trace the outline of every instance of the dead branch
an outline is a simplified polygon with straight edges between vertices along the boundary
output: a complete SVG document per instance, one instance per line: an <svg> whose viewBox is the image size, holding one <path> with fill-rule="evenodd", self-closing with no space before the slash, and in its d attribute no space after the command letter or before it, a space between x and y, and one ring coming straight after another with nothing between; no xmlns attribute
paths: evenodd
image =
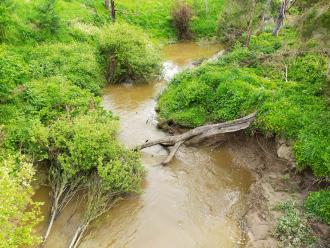
<svg viewBox="0 0 330 248"><path fill-rule="evenodd" d="M171 136L166 137L153 141L149 141L141 145L136 149L142 149L156 145L160 144L166 146L174 146L172 150L164 162L162 162L162 166L167 164L174 158L175 154L181 145L186 142L191 144L193 143L195 144L205 140L205 139L217 136L225 133L229 133L239 131L248 128L254 120L256 116L256 112L249 115L235 120L222 123L204 125L190 130L182 134Z"/></svg>

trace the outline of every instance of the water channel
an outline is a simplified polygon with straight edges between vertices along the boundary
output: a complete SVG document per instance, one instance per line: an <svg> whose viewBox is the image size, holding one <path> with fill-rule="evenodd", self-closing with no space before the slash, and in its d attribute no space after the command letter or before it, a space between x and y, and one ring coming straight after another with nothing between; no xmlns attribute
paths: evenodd
<svg viewBox="0 0 330 248"><path fill-rule="evenodd" d="M213 248L219 248L244 247L244 235L241 231L240 218L246 206L246 196L253 179L248 171L235 165L232 156L225 146L219 148L195 147L181 147L173 161L166 167L159 165L168 153L162 148L157 146L143 150L142 155L142 161L147 171L142 194L138 196L133 196L120 202L109 212L94 222L80 246L82 248ZM148 140L159 138L168 134L156 128L157 122L155 108L157 101L157 97L172 77L177 73L191 66L194 60L210 57L222 49L220 45L198 45L194 43L179 43L165 46L163 50L165 59L162 78L149 83L108 85L104 90L102 103L105 109L110 110L120 117L120 127L119 140L129 148ZM69 205L56 221L46 247L51 248L63 248L67 246L80 220L83 207L83 201L81 197ZM35 200L44 201L43 212L46 217L49 210L48 188L40 187L36 194ZM40 232L45 224L39 226Z"/></svg>

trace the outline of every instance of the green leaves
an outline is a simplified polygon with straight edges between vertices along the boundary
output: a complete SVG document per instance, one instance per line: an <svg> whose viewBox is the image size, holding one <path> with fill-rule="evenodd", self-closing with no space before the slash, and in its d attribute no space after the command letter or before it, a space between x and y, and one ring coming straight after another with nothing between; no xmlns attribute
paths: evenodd
<svg viewBox="0 0 330 248"><path fill-rule="evenodd" d="M322 190L310 193L307 198L305 202L305 208L307 212L318 218L322 220L329 225L330 225L330 189L325 189L327 190Z"/></svg>
<svg viewBox="0 0 330 248"><path fill-rule="evenodd" d="M50 126L49 145L50 158L54 165L59 165L62 169L67 171L72 174L80 172L88 172L96 169L99 164L105 164L120 153L115 135L117 130L118 124L111 114L101 110L90 112L86 115L77 116L76 118L64 118L59 120Z"/></svg>
<svg viewBox="0 0 330 248"><path fill-rule="evenodd" d="M7 248L26 247L40 243L40 238L35 235L32 231L35 226L41 221L39 207L41 203L32 202L31 197L33 194L31 183L34 172L32 164L28 163L24 157L16 156L8 156L6 160L0 160L0 200L1 204L0 211L0 248Z"/></svg>
<svg viewBox="0 0 330 248"><path fill-rule="evenodd" d="M252 70L244 69L239 69L235 67L219 67L212 65L207 65L190 72L184 72L175 78L168 88L159 99L160 118L172 120L178 124L191 127L201 125L206 122L215 122L237 118L253 112L267 97L273 85L270 81L256 75Z"/></svg>
<svg viewBox="0 0 330 248"><path fill-rule="evenodd" d="M108 78L109 83L115 82L116 83L131 80L144 80L158 74L160 69L160 58L159 53L147 36L141 29L124 23L115 23L117 24L105 26L101 32L99 38L99 46L102 53L107 62Z"/></svg>

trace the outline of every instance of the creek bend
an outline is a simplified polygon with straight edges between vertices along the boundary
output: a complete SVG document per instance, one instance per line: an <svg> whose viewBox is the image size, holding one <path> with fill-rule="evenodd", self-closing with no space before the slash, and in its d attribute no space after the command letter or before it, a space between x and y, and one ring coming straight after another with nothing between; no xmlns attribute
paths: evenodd
<svg viewBox="0 0 330 248"><path fill-rule="evenodd" d="M115 205L110 212L104 215L92 224L90 230L85 237L79 247L144 248L216 248L244 247L244 236L241 230L239 219L246 206L246 197L253 178L246 169L236 166L231 155L225 146L214 149L203 147L181 147L175 158L166 168L159 165L168 154L161 147L156 146L142 150L142 161L146 169L146 175L141 195L128 198ZM157 139L168 134L156 128L156 116L155 109L157 97L170 79L178 72L190 66L192 62L198 59L210 57L222 49L219 45L208 45L200 46L194 43L179 43L170 45L164 47L165 62L163 68L163 79L143 84L123 84L109 85L104 89L103 100L104 108L111 111L120 118L120 126L119 139L125 146L130 147L144 143L148 139ZM70 240L78 225L82 215L84 198L79 197L66 207L55 223L46 246L50 248L55 248L67 247ZM46 202L42 208L43 216L48 216L49 206L49 190L45 187L40 187L37 191L34 200ZM45 222L38 227L38 231L42 232Z"/></svg>

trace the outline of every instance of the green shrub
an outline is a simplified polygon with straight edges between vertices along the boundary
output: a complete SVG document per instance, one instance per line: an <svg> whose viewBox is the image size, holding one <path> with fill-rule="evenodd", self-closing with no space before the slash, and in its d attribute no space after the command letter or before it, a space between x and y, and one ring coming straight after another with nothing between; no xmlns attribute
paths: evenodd
<svg viewBox="0 0 330 248"><path fill-rule="evenodd" d="M37 118L33 118L30 116L22 116L20 115L5 126L4 130L5 132L4 148L14 151L19 149L22 154L25 154L31 157L36 161L43 160L48 158L47 149L46 149L48 142L47 140L48 136L48 128L41 123Z"/></svg>
<svg viewBox="0 0 330 248"><path fill-rule="evenodd" d="M325 88L326 84L327 60L326 56L318 54L305 54L305 55L292 58L288 67L288 79L294 81L302 83L306 83L308 86L307 90L314 94L318 94Z"/></svg>
<svg viewBox="0 0 330 248"><path fill-rule="evenodd" d="M260 52L267 54L269 54L273 53L277 50L282 46L282 41L281 37L276 37L274 36L270 33L261 33L261 34L257 36L253 36L251 40L250 47L251 49L255 51Z"/></svg>
<svg viewBox="0 0 330 248"><path fill-rule="evenodd" d="M309 247L314 244L316 240L311 229L308 224L306 217L299 213L297 208L294 203L290 202L284 202L276 206L275 210L282 211L283 215L277 219L277 224L274 235L281 243L281 247L299 248L304 247Z"/></svg>
<svg viewBox="0 0 330 248"><path fill-rule="evenodd" d="M85 115L81 115L74 118L66 118L60 119L50 126L49 130L48 143L46 147L48 149L49 159L54 162L54 166L59 165L70 174L75 174L80 171L90 171L109 162L122 155L124 151L115 138L118 127L118 120L112 116L112 114L103 110L98 111L92 111Z"/></svg>
<svg viewBox="0 0 330 248"><path fill-rule="evenodd" d="M191 71L184 72L173 79L173 81L160 97L158 105L161 118L174 121L178 124L191 127L201 125L206 122L214 122L234 119L254 112L263 101L269 97L270 91L275 85L269 81L258 76L252 70L246 69L219 67L212 65L208 65Z"/></svg>
<svg viewBox="0 0 330 248"><path fill-rule="evenodd" d="M316 176L325 177L330 177L330 132L329 128L330 124L330 112L329 108L325 108L320 111L316 111L319 106L315 106L315 112L310 116L309 123L305 125L299 133L297 141L294 146L295 156L298 163L298 168L303 169L310 166Z"/></svg>
<svg viewBox="0 0 330 248"><path fill-rule="evenodd" d="M11 0L2 0L0 3L0 44L5 41L6 41L8 28L11 23L10 16L11 7L12 3Z"/></svg>
<svg viewBox="0 0 330 248"><path fill-rule="evenodd" d="M44 38L51 35L55 35L57 34L60 27L60 19L55 9L56 1L58 0L45 0L37 9L37 13L36 22L38 27L42 33L43 38Z"/></svg>
<svg viewBox="0 0 330 248"><path fill-rule="evenodd" d="M101 88L105 83L102 69L102 65L98 58L96 49L88 44L81 44L77 43L65 44L60 43L54 44L40 45L36 47L25 47L18 51L23 54L25 59L29 64L31 76L34 79L45 78L55 76L61 76L76 85L84 89L87 89L94 93L99 93Z"/></svg>
<svg viewBox="0 0 330 248"><path fill-rule="evenodd" d="M0 46L0 103L5 101L11 98L12 91L19 85L24 83L28 78L29 73L28 66L22 57L16 53L10 51L11 47L7 46Z"/></svg>
<svg viewBox="0 0 330 248"><path fill-rule="evenodd" d="M315 192L311 192L308 196L305 202L305 208L307 212L317 217L322 220L329 225L330 225L330 190L322 190Z"/></svg>
<svg viewBox="0 0 330 248"><path fill-rule="evenodd" d="M26 84L25 85L25 90L22 95L22 101L28 105L26 112L29 115L39 116L41 122L46 124L59 118L63 115L75 116L79 114L86 113L89 109L98 107L99 100L93 96L90 92L82 89L60 78L49 78L37 81L32 81Z"/></svg>
<svg viewBox="0 0 330 248"><path fill-rule="evenodd" d="M19 156L7 155L5 160L0 160L0 200L1 204L0 213L0 224L1 228L0 237L0 246L9 248L24 247L28 247L39 244L41 240L33 231L36 226L42 219L40 216L40 203L31 201L31 198L34 193L32 187L33 176L35 172L32 164L27 161L25 157Z"/></svg>
<svg viewBox="0 0 330 248"><path fill-rule="evenodd" d="M102 30L99 38L100 40L100 49L107 62L108 72L108 82L121 82L129 80L144 80L158 73L160 69L160 57L155 47L141 29L135 27L127 24L116 23L116 24L107 26Z"/></svg>

